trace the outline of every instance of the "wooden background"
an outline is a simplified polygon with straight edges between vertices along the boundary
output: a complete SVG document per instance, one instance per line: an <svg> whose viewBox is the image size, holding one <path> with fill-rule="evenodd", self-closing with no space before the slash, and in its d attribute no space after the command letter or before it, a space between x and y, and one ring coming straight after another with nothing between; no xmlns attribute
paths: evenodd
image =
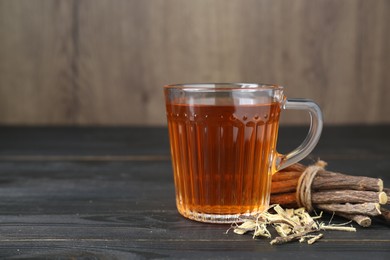
<svg viewBox="0 0 390 260"><path fill-rule="evenodd" d="M173 0L125 0L121 1L101 0L0 0L0 124L44 125L165 125L165 111L162 94L162 85L170 83L197 82L257 82L282 84L287 87L286 94L290 97L304 97L316 100L324 110L325 124L390 123L390 0L367 1L363 0L199 0L195 1ZM284 118L284 123L304 123L308 118L298 113L290 112Z"/></svg>

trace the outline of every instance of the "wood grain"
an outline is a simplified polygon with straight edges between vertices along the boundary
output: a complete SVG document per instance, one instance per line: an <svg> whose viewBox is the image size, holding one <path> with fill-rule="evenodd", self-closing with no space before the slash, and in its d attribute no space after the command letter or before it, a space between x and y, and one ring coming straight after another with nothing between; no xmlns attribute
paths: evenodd
<svg viewBox="0 0 390 260"><path fill-rule="evenodd" d="M386 259L390 251L390 229L384 224L373 222L370 228L357 228L357 232L324 232L324 238L314 245L309 246L297 243L287 244L280 247L271 246L268 239L252 239L251 235L240 236L231 232L226 233L230 225L204 224L188 220L180 216L176 209L172 169L170 160L156 160L151 155L150 160L115 160L115 156L136 154L155 155L157 150L164 154L169 154L166 128L72 128L68 127L40 128L0 127L0 155L11 154L16 158L26 156L40 156L41 160L15 161L11 158L0 160L0 259L112 259L197 258L213 259L217 258L240 259L274 258L304 259L310 254L320 259L346 259L350 257L358 259ZM352 128L340 127L325 129L324 141L333 140L319 145L315 155L326 159L332 150L335 157L357 151L362 154L371 153L377 154L379 158L329 160L329 166L355 174L377 177L382 174L385 183L390 183L390 161L381 159L390 154L389 127L356 127ZM287 134L283 144L295 139L295 127L284 128ZM327 224L332 217L332 223L345 223L344 219L324 214L322 220ZM111 160L100 160L99 154L112 154ZM84 161L75 157L95 156L96 160ZM73 155L75 160L66 160L65 155ZM57 161L50 160L59 154L65 157L56 157Z"/></svg>
<svg viewBox="0 0 390 260"><path fill-rule="evenodd" d="M255 82L276 83L286 86L286 94L290 97L304 97L316 100L323 108L326 124L390 123L390 77L388 72L390 64L390 2L386 0L369 1L361 0L300 0L294 1L240 0L206 0L192 1L170 0L139 1L135 0L58 1L40 0L27 1L19 0L11 1L0 0L0 124L59 125L165 125L164 103L161 89L164 84L186 82ZM283 124L307 123L308 117L297 112L286 112L283 116Z"/></svg>

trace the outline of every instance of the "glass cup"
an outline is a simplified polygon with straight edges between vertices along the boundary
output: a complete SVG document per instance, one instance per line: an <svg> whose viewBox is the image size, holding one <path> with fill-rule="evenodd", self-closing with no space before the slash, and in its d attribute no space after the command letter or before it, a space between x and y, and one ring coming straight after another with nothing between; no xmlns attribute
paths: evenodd
<svg viewBox="0 0 390 260"><path fill-rule="evenodd" d="M272 176L275 172L295 163L307 156L314 148L320 137L323 123L321 110L317 104L307 99L286 99L283 93L283 87L275 85L232 83L214 83L210 84L188 84L168 85L164 86L166 109L169 131L171 153L176 194L176 202L179 213L190 219L203 222L220 223L230 223L238 221L240 216L256 215L269 207L270 192ZM306 110L311 115L311 122L310 129L306 138L300 146L286 155L279 154L276 149L280 113L282 109Z"/></svg>

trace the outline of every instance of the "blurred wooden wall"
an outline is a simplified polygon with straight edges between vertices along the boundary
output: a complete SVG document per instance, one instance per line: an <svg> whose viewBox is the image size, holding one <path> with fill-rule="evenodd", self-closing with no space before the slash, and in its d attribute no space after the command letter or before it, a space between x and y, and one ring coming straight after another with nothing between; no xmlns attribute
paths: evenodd
<svg viewBox="0 0 390 260"><path fill-rule="evenodd" d="M176 0L55 0L0 0L0 124L17 124L40 125L44 124L79 125L165 125L165 111L162 94L162 85L170 83L197 82L252 82L275 83L286 86L288 97L304 97L316 100L323 108L326 124L379 123L390 123L390 0L297 0L293 1L277 0L198 0L194 1ZM284 123L303 123L307 118L300 113L291 113L284 117Z"/></svg>

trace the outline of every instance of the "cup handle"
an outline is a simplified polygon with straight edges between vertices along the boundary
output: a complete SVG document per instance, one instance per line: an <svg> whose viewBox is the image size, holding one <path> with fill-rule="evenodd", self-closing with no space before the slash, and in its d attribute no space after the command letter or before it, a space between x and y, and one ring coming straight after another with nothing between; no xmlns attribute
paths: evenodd
<svg viewBox="0 0 390 260"><path fill-rule="evenodd" d="M283 169L293 164L298 162L306 157L314 148L318 142L322 131L323 124L323 120L322 113L320 108L314 101L306 99L287 99L284 104L282 108L288 110L286 109L299 110L305 110L309 112L310 116L310 128L308 134L302 144L294 150L289 153L285 155L277 154L275 162L275 172Z"/></svg>

